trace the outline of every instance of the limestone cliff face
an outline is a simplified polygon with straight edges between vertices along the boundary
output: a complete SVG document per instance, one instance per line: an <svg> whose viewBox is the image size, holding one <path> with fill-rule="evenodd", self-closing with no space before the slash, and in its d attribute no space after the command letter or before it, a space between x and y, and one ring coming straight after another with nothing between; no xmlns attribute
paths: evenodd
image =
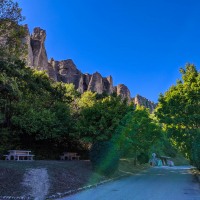
<svg viewBox="0 0 200 200"><path fill-rule="evenodd" d="M104 88L103 90L108 94L112 94L114 92L113 81L112 76L107 76L109 77L103 78Z"/></svg>
<svg viewBox="0 0 200 200"><path fill-rule="evenodd" d="M122 99L127 99L129 103L131 101L130 92L128 88L128 87L123 84L120 84L116 86L115 91L117 94L118 95L122 97Z"/></svg>
<svg viewBox="0 0 200 200"><path fill-rule="evenodd" d="M82 74L76 67L74 63L71 59L59 61L55 61L52 59L51 58L50 64L54 70L55 72L57 81L63 82L66 83L72 83L74 84L76 89L80 88L79 87L79 82L82 75Z"/></svg>
<svg viewBox="0 0 200 200"><path fill-rule="evenodd" d="M36 29L35 27L33 34L31 36L31 44L33 56L33 65L34 67L38 67L38 69L44 70L48 70L48 62L47 55L44 43L46 38L46 32L38 27Z"/></svg>
<svg viewBox="0 0 200 200"><path fill-rule="evenodd" d="M54 81L58 81L66 83L73 83L76 89L81 93L88 91L92 91L101 94L104 92L109 94L113 94L113 81L111 76L106 78L101 76L101 74L97 72L91 75L89 74L84 74L80 71L77 68L73 61L70 59L60 61L56 61L52 58L48 61L47 55L45 47L46 31L38 27L35 28L32 35L30 35L27 25L25 28L27 33L24 41L27 45L28 51L28 55L26 60L29 67L40 70L44 70L48 73L49 77L53 79Z"/></svg>
<svg viewBox="0 0 200 200"><path fill-rule="evenodd" d="M108 94L112 94L113 92L113 84L112 77L110 76L106 78L101 76L101 74L97 72L93 74L92 75L89 82L87 91L93 91L98 93L101 94L104 92Z"/></svg>
<svg viewBox="0 0 200 200"><path fill-rule="evenodd" d="M26 32L26 36L23 41L23 44L24 42L27 46L28 54L26 58L27 65L32 68L33 66L33 53L31 45L31 38L28 27L26 24L24 27Z"/></svg>
<svg viewBox="0 0 200 200"><path fill-rule="evenodd" d="M45 47L46 31L38 27L34 29L32 36L30 34L27 26L25 26L26 31L27 35L23 42L27 43L28 52L27 61L27 65L33 68L40 70L45 70L49 76L51 78L56 81L67 83L73 83L76 89L81 93L87 91L91 91L96 92L100 94L104 93L111 94L115 92L123 98L121 99L126 99L131 103L131 96L128 87L123 84L119 84L118 86L113 86L113 80L111 76L107 77L102 77L102 75L97 72L93 74L84 74L79 70L71 59L56 61L52 58L48 61L47 55ZM155 104L147 99L138 95L133 99L134 104L144 106L150 109L151 113L155 108Z"/></svg>
<svg viewBox="0 0 200 200"><path fill-rule="evenodd" d="M92 74L88 87L88 91L91 91L96 92L100 94L104 93L103 92L103 78L100 73L96 72L97 73Z"/></svg>
<svg viewBox="0 0 200 200"><path fill-rule="evenodd" d="M82 86L80 82L79 91L82 93L86 91L88 91L88 86L89 86L92 75L91 75L87 73L85 74L83 74L83 81Z"/></svg>
<svg viewBox="0 0 200 200"><path fill-rule="evenodd" d="M86 91L92 91L101 94L105 92L109 94L113 93L113 88L112 77L105 78L101 76L101 74L97 72L91 75L89 74L84 74L79 71L74 63L71 59L60 61L55 61L54 59L50 59L52 60L49 60L49 68L48 72L49 72L49 76L51 77L55 76L53 80L60 81L66 83L72 83L74 84L76 89L81 93L85 92Z"/></svg>
<svg viewBox="0 0 200 200"><path fill-rule="evenodd" d="M151 113L153 112L156 107L156 104L153 102L147 99L146 98L139 95L136 95L135 99L134 97L133 100L134 104L136 105L143 106L149 109Z"/></svg>

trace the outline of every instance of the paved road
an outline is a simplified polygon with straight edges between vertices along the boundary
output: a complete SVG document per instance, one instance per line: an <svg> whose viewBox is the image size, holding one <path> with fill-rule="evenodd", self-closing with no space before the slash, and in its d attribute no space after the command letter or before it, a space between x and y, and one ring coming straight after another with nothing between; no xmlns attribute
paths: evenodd
<svg viewBox="0 0 200 200"><path fill-rule="evenodd" d="M200 185L196 182L194 177L190 173L187 167L181 166L183 167L166 167L152 168L141 173L130 177L125 178L99 186L98 187L83 191L79 193L62 199L63 200L200 200Z"/></svg>

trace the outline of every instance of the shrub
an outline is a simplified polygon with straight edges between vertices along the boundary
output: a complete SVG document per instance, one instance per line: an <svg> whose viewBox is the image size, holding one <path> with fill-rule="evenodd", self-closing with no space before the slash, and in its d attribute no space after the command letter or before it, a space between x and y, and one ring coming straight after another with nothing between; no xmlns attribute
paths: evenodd
<svg viewBox="0 0 200 200"><path fill-rule="evenodd" d="M137 158L140 164L143 164L148 163L149 159L149 157L147 153L145 154L146 153L142 153L138 156L137 157Z"/></svg>
<svg viewBox="0 0 200 200"><path fill-rule="evenodd" d="M176 157L177 153L177 151L174 146L170 143L170 141L166 139L163 143L163 151L164 155L169 156L173 158Z"/></svg>
<svg viewBox="0 0 200 200"><path fill-rule="evenodd" d="M98 141L92 145L90 152L90 159L93 167L95 171L103 175L109 176L111 175L118 169L119 159L120 158L119 153L116 147L113 142L109 141Z"/></svg>
<svg viewBox="0 0 200 200"><path fill-rule="evenodd" d="M195 138L194 143L193 141L192 154L192 159L193 163L197 168L198 169L200 170L200 134L198 134Z"/></svg>

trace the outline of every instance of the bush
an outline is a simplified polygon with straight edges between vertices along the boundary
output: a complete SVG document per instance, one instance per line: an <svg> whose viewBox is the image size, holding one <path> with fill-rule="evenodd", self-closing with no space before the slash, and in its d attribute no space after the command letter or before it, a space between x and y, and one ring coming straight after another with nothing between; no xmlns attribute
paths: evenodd
<svg viewBox="0 0 200 200"><path fill-rule="evenodd" d="M111 175L118 169L119 159L120 158L119 153L116 147L113 142L109 141L100 141L93 144L90 151L90 159L93 167L95 171L103 175L109 176Z"/></svg>
<svg viewBox="0 0 200 200"><path fill-rule="evenodd" d="M200 170L200 134L198 134L195 138L194 143L193 141L192 154L192 158L193 166L194 164L197 168L198 169Z"/></svg>
<svg viewBox="0 0 200 200"><path fill-rule="evenodd" d="M138 156L137 157L137 158L140 164L143 164L148 163L149 159L149 157L147 153L145 154L146 153L142 153Z"/></svg>
<svg viewBox="0 0 200 200"><path fill-rule="evenodd" d="M166 139L163 143L163 151L164 155L168 156L173 158L176 157L177 153L177 151L174 146L170 143L170 141Z"/></svg>

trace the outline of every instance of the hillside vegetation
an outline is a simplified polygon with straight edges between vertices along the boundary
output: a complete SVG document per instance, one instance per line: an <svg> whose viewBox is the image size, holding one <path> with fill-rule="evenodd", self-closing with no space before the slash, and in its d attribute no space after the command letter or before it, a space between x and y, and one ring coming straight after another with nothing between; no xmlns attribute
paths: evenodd
<svg viewBox="0 0 200 200"><path fill-rule="evenodd" d="M0 154L4 154L8 149L30 149L36 155L36 159L57 159L63 151L77 151L81 156L81 158L91 158L94 168L100 173L107 174L114 173L114 169L117 169L121 157L133 157L136 163L147 163L150 155L154 152L158 155L163 155L175 157L178 150L184 153L187 158L200 169L199 161L200 149L199 135L200 119L200 76L195 66L190 64L186 65L185 69L181 69L182 79L169 89L165 94L160 96L157 109L154 114L150 114L148 109L141 107L135 107L115 94L111 95L94 93L89 91L82 94L78 93L72 84L66 84L59 82L55 82L48 77L44 71L39 71L28 68L23 60L26 47L20 43L24 33L18 24L23 18L21 15L21 10L18 5L11 0L0 1L0 19L1 23L0 28L0 38L7 38L0 46ZM116 167L112 168L114 162ZM91 147L93 149L91 154L90 151Z"/></svg>

